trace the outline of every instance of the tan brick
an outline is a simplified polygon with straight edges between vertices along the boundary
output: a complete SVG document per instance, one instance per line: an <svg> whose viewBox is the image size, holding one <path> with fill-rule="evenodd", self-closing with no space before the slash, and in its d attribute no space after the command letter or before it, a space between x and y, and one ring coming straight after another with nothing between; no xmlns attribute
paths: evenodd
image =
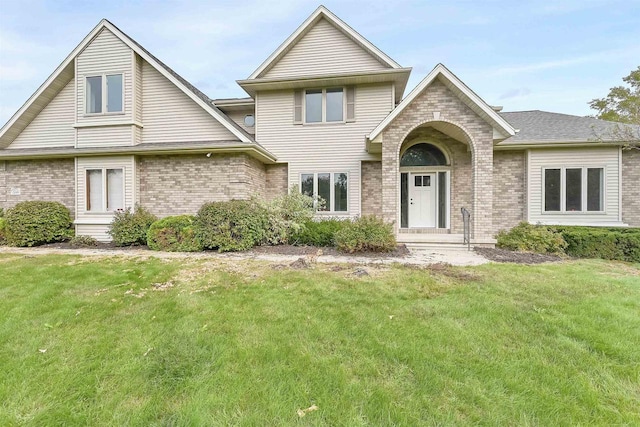
<svg viewBox="0 0 640 427"><path fill-rule="evenodd" d="M640 227L640 150L636 149L629 149L622 152L622 221L634 227Z"/></svg>

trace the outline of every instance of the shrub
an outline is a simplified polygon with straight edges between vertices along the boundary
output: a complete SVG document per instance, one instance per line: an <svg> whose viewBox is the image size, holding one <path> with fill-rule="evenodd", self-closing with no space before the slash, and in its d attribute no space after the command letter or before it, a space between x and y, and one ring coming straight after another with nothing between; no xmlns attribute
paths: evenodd
<svg viewBox="0 0 640 427"><path fill-rule="evenodd" d="M549 228L561 234L567 243L566 253L571 256L585 258L599 258L613 260L619 260L633 262L640 262L640 229L636 228L614 228L582 227L558 226Z"/></svg>
<svg viewBox="0 0 640 427"><path fill-rule="evenodd" d="M125 210L116 212L112 221L108 232L116 245L121 246L146 245L147 241L147 233L152 223L158 219L155 216L140 206L136 206L134 213L129 207Z"/></svg>
<svg viewBox="0 0 640 427"><path fill-rule="evenodd" d="M62 203L45 201L26 201L17 204L6 212L5 218L6 222L6 237L8 244L15 246L35 246L48 243L68 240L72 234L71 226L72 222L69 210Z"/></svg>
<svg viewBox="0 0 640 427"><path fill-rule="evenodd" d="M90 247L95 247L99 244L96 239L90 236L84 235L77 235L71 239L69 243L71 247L77 248Z"/></svg>
<svg viewBox="0 0 640 427"><path fill-rule="evenodd" d="M380 218L373 216L362 216L353 221L346 221L341 229L336 232L334 238L336 246L340 251L351 253L368 251L375 252L389 252L395 249L397 245L391 224L387 224Z"/></svg>
<svg viewBox="0 0 640 427"><path fill-rule="evenodd" d="M512 250L530 252L559 254L564 253L567 244L561 234L546 227L533 225L526 222L522 222L508 231L500 231L497 235L497 247Z"/></svg>
<svg viewBox="0 0 640 427"><path fill-rule="evenodd" d="M265 211L267 215L268 224L265 230L265 243L273 245L291 243L293 236L302 230L307 222L311 221L314 213L313 198L302 194L298 190L296 186L293 186L288 194L276 198L270 202L253 202L259 204Z"/></svg>
<svg viewBox="0 0 640 427"><path fill-rule="evenodd" d="M298 232L293 235L291 240L294 245L306 245L323 247L334 246L335 244L334 238L336 233L344 227L348 220L330 219L324 219L326 220L312 221L307 221L304 225Z"/></svg>
<svg viewBox="0 0 640 427"><path fill-rule="evenodd" d="M269 224L267 211L255 201L233 200L225 202L213 202L204 204L199 210L196 216L196 236L206 249L216 249L221 252L246 250L266 240L266 230Z"/></svg>
<svg viewBox="0 0 640 427"><path fill-rule="evenodd" d="M2 217L0 217L0 245L5 243L6 238L5 233L6 235L6 220Z"/></svg>
<svg viewBox="0 0 640 427"><path fill-rule="evenodd" d="M195 221L195 217L190 215L180 215L167 217L154 222L149 229L147 235L147 244L150 249L157 250L175 252L197 252L203 250L203 246L196 237Z"/></svg>

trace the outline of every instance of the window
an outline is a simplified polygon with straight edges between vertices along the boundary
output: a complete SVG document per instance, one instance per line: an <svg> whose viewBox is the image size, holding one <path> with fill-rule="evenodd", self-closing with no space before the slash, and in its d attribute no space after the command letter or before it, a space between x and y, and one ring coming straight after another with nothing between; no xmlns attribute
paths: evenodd
<svg viewBox="0 0 640 427"><path fill-rule="evenodd" d="M255 126L255 118L253 114L247 114L249 115L245 115L243 122L246 127L251 127Z"/></svg>
<svg viewBox="0 0 640 427"><path fill-rule="evenodd" d="M316 206L318 210L332 212L348 212L348 177L347 173L302 173L300 187L301 193L316 199ZM325 203L322 205L317 205L317 201L321 199Z"/></svg>
<svg viewBox="0 0 640 427"><path fill-rule="evenodd" d="M420 143L409 147L402 155L400 161L400 167L411 166L436 166L447 165L447 161L443 152L434 145L426 143Z"/></svg>
<svg viewBox="0 0 640 427"><path fill-rule="evenodd" d="M543 175L544 207L544 212L559 212L563 213L580 212L604 212L604 168L570 167L544 169Z"/></svg>
<svg viewBox="0 0 640 427"><path fill-rule="evenodd" d="M123 74L110 74L108 75L86 77L86 114L115 113L123 112Z"/></svg>
<svg viewBox="0 0 640 427"><path fill-rule="evenodd" d="M124 209L124 188L123 169L90 169L86 171L86 210L89 212L112 212L118 210Z"/></svg>
<svg viewBox="0 0 640 427"><path fill-rule="evenodd" d="M305 91L305 123L334 122L340 122L344 121L344 90L341 88L325 89L309 90Z"/></svg>

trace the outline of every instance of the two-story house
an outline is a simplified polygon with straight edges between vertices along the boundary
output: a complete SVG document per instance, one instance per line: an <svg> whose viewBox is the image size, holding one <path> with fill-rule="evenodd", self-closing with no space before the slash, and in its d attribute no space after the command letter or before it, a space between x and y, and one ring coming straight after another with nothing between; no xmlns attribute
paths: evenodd
<svg viewBox="0 0 640 427"><path fill-rule="evenodd" d="M471 212L471 235L475 244L492 244L496 232L520 222L640 227L640 150L623 150L620 141L594 141L594 130L605 136L612 123L594 119L539 111L505 112L489 105L440 63L408 95L404 96L411 69L401 66L328 10L321 6L246 79L237 81L250 97L238 99L210 99L107 20L95 27L0 131L0 207L7 208L22 200L56 200L67 206L73 214L77 233L108 241L107 229L115 211L139 204L160 216L195 212L203 202L283 194L295 185L302 192L326 201L318 216L352 217L374 213L394 224L400 242L462 242L463 219L461 207Z"/></svg>

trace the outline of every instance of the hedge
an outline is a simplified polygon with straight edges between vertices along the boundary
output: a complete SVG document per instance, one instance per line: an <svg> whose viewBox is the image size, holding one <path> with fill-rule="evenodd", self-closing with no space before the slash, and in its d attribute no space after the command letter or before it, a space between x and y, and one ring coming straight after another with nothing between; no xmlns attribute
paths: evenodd
<svg viewBox="0 0 640 427"><path fill-rule="evenodd" d="M375 216L364 216L351 221L346 221L341 229L336 232L334 238L336 248L341 251L349 253L360 252L390 252L397 248L397 244L392 225L386 223L381 219Z"/></svg>
<svg viewBox="0 0 640 427"><path fill-rule="evenodd" d="M338 219L324 219L326 220L311 221L307 221L301 229L292 236L291 242L295 245L303 245L325 247L334 246L335 242L335 234L343 228L344 228L346 221Z"/></svg>
<svg viewBox="0 0 640 427"><path fill-rule="evenodd" d="M71 229L72 221L69 210L59 202L43 201L25 201L17 204L5 213L6 227L6 239L8 244L13 246L28 247L68 240L74 234Z"/></svg>
<svg viewBox="0 0 640 427"><path fill-rule="evenodd" d="M116 245L120 246L147 245L147 233L150 227L157 219L154 215L149 212L142 207L137 206L133 213L129 207L123 211L116 212L112 221L108 232Z"/></svg>
<svg viewBox="0 0 640 427"><path fill-rule="evenodd" d="M548 228L561 234L567 243L565 251L570 256L582 258L598 258L612 260L619 260L631 262L640 262L640 228L614 228L555 226Z"/></svg>
<svg viewBox="0 0 640 427"><path fill-rule="evenodd" d="M167 217L154 222L150 227L147 233L147 244L150 249L154 250L174 252L197 252L203 250L203 244L196 238L195 217L191 215L180 215Z"/></svg>

